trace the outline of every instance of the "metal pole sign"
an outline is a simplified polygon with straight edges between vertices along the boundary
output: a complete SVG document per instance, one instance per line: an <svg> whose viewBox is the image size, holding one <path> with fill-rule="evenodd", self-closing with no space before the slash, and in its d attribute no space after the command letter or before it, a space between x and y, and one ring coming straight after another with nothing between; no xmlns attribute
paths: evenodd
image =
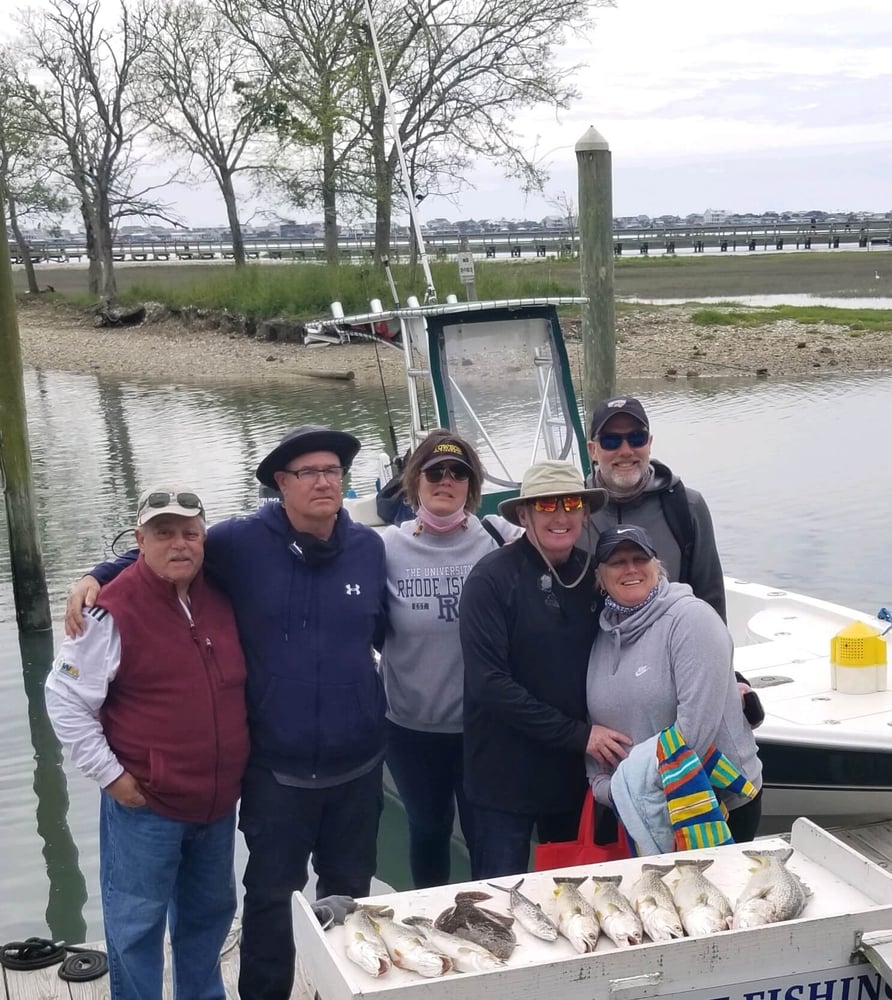
<svg viewBox="0 0 892 1000"><path fill-rule="evenodd" d="M462 251L457 256L460 282L464 286L468 300L470 301L476 298L474 259L472 252Z"/></svg>

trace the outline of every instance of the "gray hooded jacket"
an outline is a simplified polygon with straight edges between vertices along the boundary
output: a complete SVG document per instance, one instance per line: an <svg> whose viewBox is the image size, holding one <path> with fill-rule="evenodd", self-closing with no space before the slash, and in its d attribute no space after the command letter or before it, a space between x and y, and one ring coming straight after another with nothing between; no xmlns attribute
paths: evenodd
<svg viewBox="0 0 892 1000"><path fill-rule="evenodd" d="M711 516L705 500L700 493L682 484L680 479L666 465L652 460L653 477L643 493L628 501L609 500L606 506L592 515L578 545L593 552L600 533L619 524L634 524L645 528L652 538L659 557L672 581L689 584L697 597L711 605L724 620L726 616L723 572L717 548ZM666 492L681 490L687 501L692 531L690 558L687 572L682 575L682 554L680 545L665 514Z"/></svg>
<svg viewBox="0 0 892 1000"><path fill-rule="evenodd" d="M621 617L607 609L601 613L600 630L593 645L587 676L587 704L590 723L617 729L638 745L676 722L687 744L703 759L710 745L715 745L757 789L761 787L761 766L753 733L745 718L732 664L733 646L729 631L711 607L693 596L690 586L661 580L654 601L634 614ZM609 785L613 769L586 757L589 778L596 800L609 805ZM729 809L747 801L736 795L723 798Z"/></svg>

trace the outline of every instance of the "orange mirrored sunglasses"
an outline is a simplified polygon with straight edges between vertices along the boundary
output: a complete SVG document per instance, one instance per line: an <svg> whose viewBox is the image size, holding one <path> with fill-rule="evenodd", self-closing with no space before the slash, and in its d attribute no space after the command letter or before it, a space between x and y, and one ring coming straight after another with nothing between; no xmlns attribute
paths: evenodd
<svg viewBox="0 0 892 1000"><path fill-rule="evenodd" d="M553 513L557 510L558 502L562 504L564 511L568 513L578 511L582 509L584 505L584 498L580 495L567 495L569 496L545 498L534 500L532 506L536 512Z"/></svg>

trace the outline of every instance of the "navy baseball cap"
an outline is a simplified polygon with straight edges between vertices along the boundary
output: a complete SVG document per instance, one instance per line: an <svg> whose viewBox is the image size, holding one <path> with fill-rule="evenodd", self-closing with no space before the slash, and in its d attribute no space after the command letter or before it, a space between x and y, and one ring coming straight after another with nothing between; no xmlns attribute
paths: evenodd
<svg viewBox="0 0 892 1000"><path fill-rule="evenodd" d="M636 545L652 558L656 557L657 553L650 536L646 530L640 526L629 524L621 524L602 532L599 537L594 554L594 558L596 565L605 562L619 546L625 543L630 543Z"/></svg>

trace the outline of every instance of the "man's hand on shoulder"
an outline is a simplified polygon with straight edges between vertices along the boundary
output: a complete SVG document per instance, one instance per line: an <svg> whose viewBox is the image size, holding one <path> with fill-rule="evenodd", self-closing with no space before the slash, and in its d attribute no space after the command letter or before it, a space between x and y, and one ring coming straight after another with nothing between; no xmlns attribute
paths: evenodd
<svg viewBox="0 0 892 1000"><path fill-rule="evenodd" d="M119 804L132 808L146 805L146 800L136 779L129 772L125 771L104 788Z"/></svg>
<svg viewBox="0 0 892 1000"><path fill-rule="evenodd" d="M83 609L94 606L100 592L101 587L97 579L90 575L86 575L76 582L70 589L66 603L64 624L65 634L71 638L76 638L84 633Z"/></svg>

